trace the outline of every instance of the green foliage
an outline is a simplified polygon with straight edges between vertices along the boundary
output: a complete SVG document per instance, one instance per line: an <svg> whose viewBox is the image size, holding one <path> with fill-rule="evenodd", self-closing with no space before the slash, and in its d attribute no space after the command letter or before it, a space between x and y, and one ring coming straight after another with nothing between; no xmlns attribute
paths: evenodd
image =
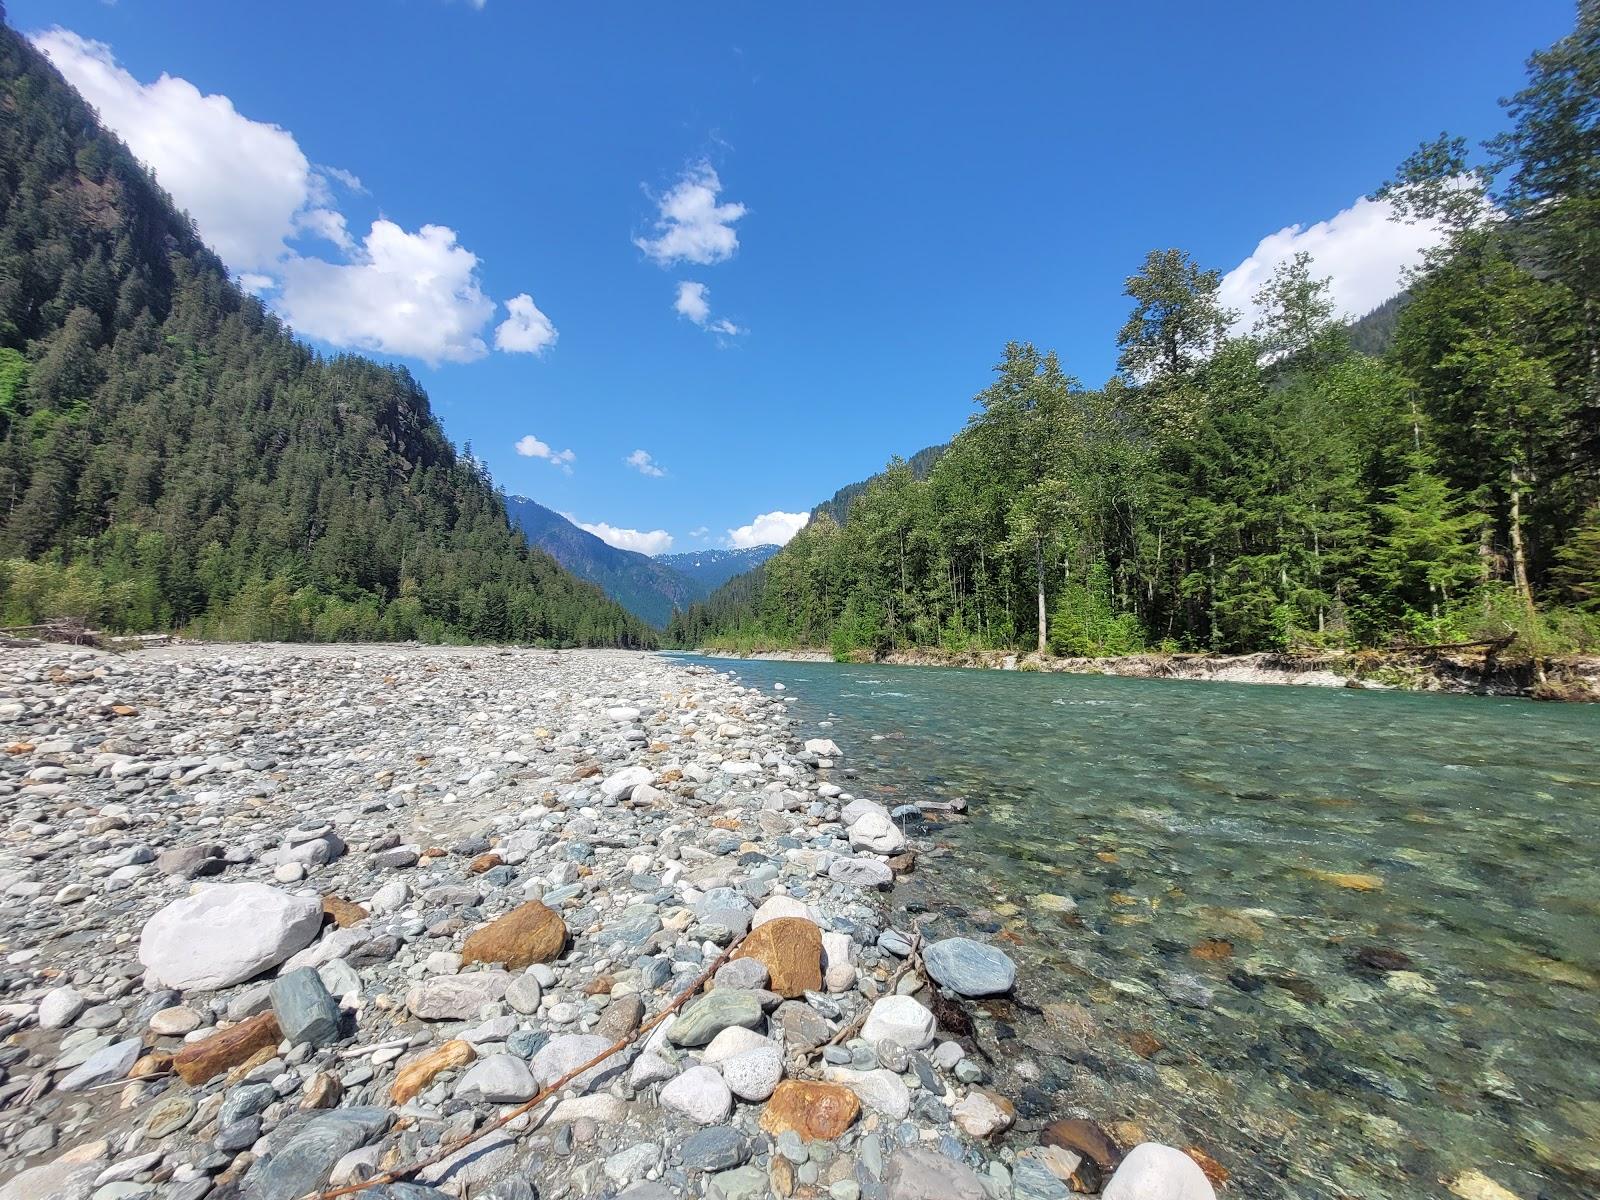
<svg viewBox="0 0 1600 1200"><path fill-rule="evenodd" d="M1136 614L1130 611L1118 613L1115 609L1109 570L1103 562L1091 566L1087 580L1071 582L1062 589L1053 614L1050 638L1052 650L1057 654L1076 657L1118 656L1142 652L1145 647L1144 635Z"/></svg>
<svg viewBox="0 0 1600 1200"><path fill-rule="evenodd" d="M114 630L178 628L229 638L492 640L555 644L650 645L654 635L593 587L574 580L515 531L482 464L452 448L432 414L428 398L406 371L350 356L322 358L297 342L256 300L243 296L153 180L26 40L0 25L0 341L0 608L14 624L68 615Z"/></svg>

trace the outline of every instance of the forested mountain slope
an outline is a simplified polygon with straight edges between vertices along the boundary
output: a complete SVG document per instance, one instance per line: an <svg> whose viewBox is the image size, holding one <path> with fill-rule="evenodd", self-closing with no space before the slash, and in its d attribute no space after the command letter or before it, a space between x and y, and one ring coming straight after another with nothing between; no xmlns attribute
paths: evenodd
<svg viewBox="0 0 1600 1200"><path fill-rule="evenodd" d="M653 625L664 626L675 611L686 609L691 603L704 597L709 590L663 563L644 554L615 547L571 522L568 518L523 496L512 496L507 499L508 512L533 545L552 555L568 571L597 585L630 612Z"/></svg>
<svg viewBox="0 0 1600 1200"><path fill-rule="evenodd" d="M635 618L525 545L481 465L455 452L409 373L353 356L319 357L230 281L223 266L120 141L99 126L91 109L18 33L0 26L0 618L10 625L65 614L123 630L182 626L225 637L537 640L554 643L642 645L653 637Z"/></svg>
<svg viewBox="0 0 1600 1200"><path fill-rule="evenodd" d="M1120 373L1104 389L1086 390L1051 352L1011 343L969 423L923 478L902 460L811 522L771 561L673 622L669 642L747 647L830 646L841 656L923 647L1040 649L1075 655L1127 653L1145 648L1235 650L1450 642L1517 635L1519 649L1534 654L1600 645L1600 104L1600 2L1585 0L1575 34L1529 60L1529 86L1506 102L1511 128L1474 160L1459 139L1426 143L1378 193L1404 218L1439 221L1447 234L1406 293L1347 331L1333 321L1327 286L1304 255L1283 264L1255 299L1263 318L1243 337L1219 299L1220 276L1176 249L1153 251L1125 288L1133 308L1118 338Z"/></svg>

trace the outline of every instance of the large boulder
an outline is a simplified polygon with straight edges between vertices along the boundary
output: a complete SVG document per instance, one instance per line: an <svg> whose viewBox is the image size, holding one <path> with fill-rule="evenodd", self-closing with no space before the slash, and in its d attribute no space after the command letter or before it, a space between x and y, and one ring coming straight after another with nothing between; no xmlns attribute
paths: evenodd
<svg viewBox="0 0 1600 1200"><path fill-rule="evenodd" d="M322 906L318 897L295 895L264 884L248 883L208 885L165 906L147 921L140 937L139 960L162 985L183 990L217 990L248 979L279 965L314 940L322 922Z"/></svg>
<svg viewBox="0 0 1600 1200"><path fill-rule="evenodd" d="M1197 1163L1181 1150L1155 1142L1139 1144L1129 1152L1102 1191L1102 1200L1215 1200L1214 1189Z"/></svg>
<svg viewBox="0 0 1600 1200"><path fill-rule="evenodd" d="M463 966L479 962L501 964L512 970L520 970L537 963L547 962L559 956L565 948L568 932L563 920L556 912L539 901L530 900L475 931L466 939L461 952Z"/></svg>
<svg viewBox="0 0 1600 1200"><path fill-rule="evenodd" d="M855 1121L862 1107L853 1090L838 1084L789 1079L780 1083L763 1109L759 1121L760 1129L774 1137L792 1131L805 1140L832 1140L841 1136Z"/></svg>
<svg viewBox="0 0 1600 1200"><path fill-rule="evenodd" d="M984 997L1003 994L1012 990L1017 970L1010 958L998 949L972 939L956 937L933 942L924 952L924 962L929 974L936 982L965 997Z"/></svg>
<svg viewBox="0 0 1600 1200"><path fill-rule="evenodd" d="M789 1000L822 988L822 935L818 926L806 917L782 917L765 923L752 930L735 954L736 959L750 958L759 961L768 971L770 990Z"/></svg>

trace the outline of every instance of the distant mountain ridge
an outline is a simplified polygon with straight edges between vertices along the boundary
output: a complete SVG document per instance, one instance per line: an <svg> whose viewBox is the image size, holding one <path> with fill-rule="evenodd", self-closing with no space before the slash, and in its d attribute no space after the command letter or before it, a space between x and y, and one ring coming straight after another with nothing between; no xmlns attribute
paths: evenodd
<svg viewBox="0 0 1600 1200"><path fill-rule="evenodd" d="M774 543L736 549L713 548L697 551L663 554L654 557L654 561L664 564L702 586L707 594L732 578L751 570L765 562L782 548Z"/></svg>

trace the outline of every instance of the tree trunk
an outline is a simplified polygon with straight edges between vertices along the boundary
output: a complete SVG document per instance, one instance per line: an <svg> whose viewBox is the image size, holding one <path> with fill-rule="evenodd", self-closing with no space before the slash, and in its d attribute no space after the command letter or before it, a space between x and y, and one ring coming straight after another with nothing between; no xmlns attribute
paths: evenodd
<svg viewBox="0 0 1600 1200"><path fill-rule="evenodd" d="M1042 538L1036 538L1036 577L1037 589L1038 651L1042 656L1047 650L1047 625L1044 560Z"/></svg>
<svg viewBox="0 0 1600 1200"><path fill-rule="evenodd" d="M1528 577L1522 526L1521 504L1522 494L1522 480L1519 468L1513 465L1510 476L1510 516L1509 529L1513 555L1513 580L1517 593L1527 609L1531 612L1534 606Z"/></svg>

